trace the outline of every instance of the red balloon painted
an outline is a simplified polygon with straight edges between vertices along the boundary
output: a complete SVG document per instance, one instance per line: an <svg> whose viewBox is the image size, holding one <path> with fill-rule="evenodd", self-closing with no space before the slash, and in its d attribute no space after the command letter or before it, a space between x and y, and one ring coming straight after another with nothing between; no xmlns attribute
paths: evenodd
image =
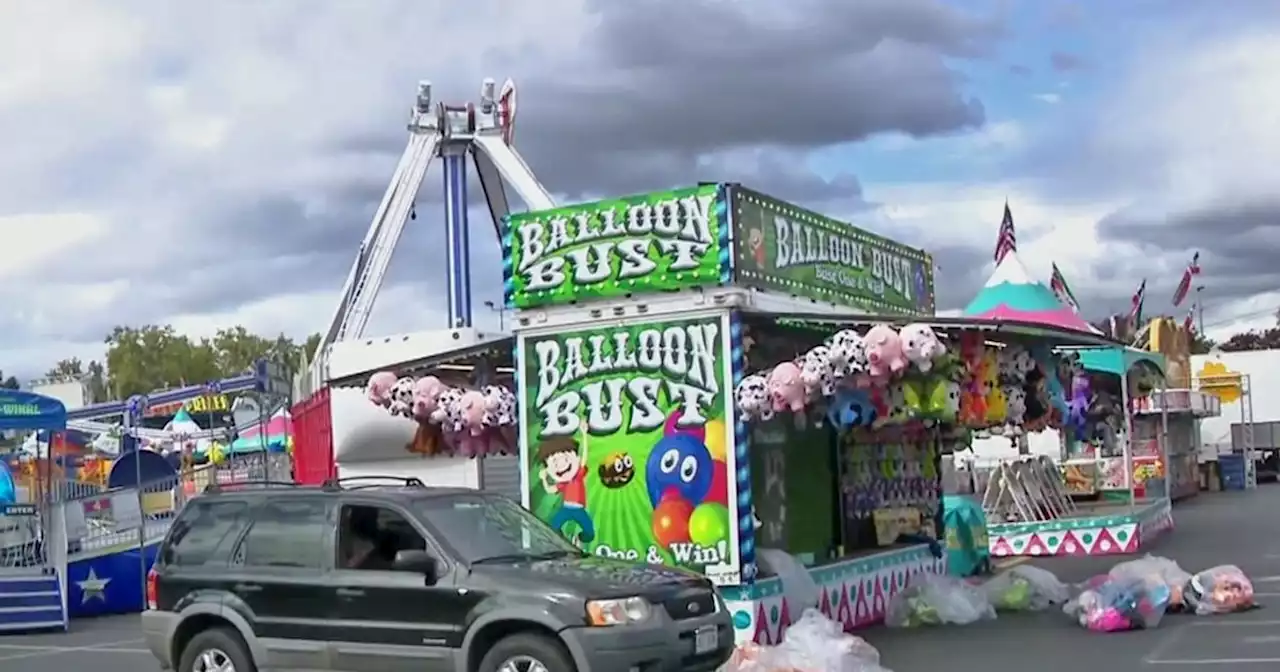
<svg viewBox="0 0 1280 672"><path fill-rule="evenodd" d="M682 416L681 410L674 410L668 416L664 425L664 436L670 436L676 434L689 434L705 444L706 433L705 426L699 425L700 426L680 427L677 424Z"/></svg>
<svg viewBox="0 0 1280 672"><path fill-rule="evenodd" d="M654 511L652 522L652 530L655 542L663 548L669 548L671 544L689 542L688 522L693 512L693 506L683 498L673 494L666 494Z"/></svg>
<svg viewBox="0 0 1280 672"><path fill-rule="evenodd" d="M710 502L728 506L728 489L727 485L729 476L726 463L722 461L713 461L713 473L711 486L703 502Z"/></svg>

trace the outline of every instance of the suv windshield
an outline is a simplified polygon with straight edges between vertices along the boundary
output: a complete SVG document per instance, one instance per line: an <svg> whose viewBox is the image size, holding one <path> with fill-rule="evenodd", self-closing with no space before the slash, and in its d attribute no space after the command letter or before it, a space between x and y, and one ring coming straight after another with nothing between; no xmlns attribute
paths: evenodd
<svg viewBox="0 0 1280 672"><path fill-rule="evenodd" d="M438 530L448 544L468 562L503 561L516 561L528 559L546 559L583 555L580 550L531 513L505 497L459 495L421 499L417 509L433 527Z"/></svg>

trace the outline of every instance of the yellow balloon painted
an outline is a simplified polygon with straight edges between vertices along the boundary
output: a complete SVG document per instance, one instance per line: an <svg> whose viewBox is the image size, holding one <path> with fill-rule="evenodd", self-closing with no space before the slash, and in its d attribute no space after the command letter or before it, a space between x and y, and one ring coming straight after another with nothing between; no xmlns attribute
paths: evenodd
<svg viewBox="0 0 1280 672"><path fill-rule="evenodd" d="M705 434L705 444L713 460L720 461L725 461L728 444L728 431L722 419L712 419L706 423L704 428Z"/></svg>

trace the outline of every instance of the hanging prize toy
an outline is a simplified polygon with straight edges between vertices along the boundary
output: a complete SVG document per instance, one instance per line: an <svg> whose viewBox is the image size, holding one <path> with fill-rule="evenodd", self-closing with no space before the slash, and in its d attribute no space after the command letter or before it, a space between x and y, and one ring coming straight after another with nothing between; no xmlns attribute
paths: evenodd
<svg viewBox="0 0 1280 672"><path fill-rule="evenodd" d="M1068 400L1068 415L1063 424L1071 431L1076 441L1086 441L1088 437L1088 431L1089 413L1093 400L1090 383L1087 374L1077 374L1072 381L1071 395Z"/></svg>
<svg viewBox="0 0 1280 672"><path fill-rule="evenodd" d="M981 385L984 396L986 409L985 421L988 426L999 426L1005 423L1007 415L1007 404L999 380L998 352L993 348L989 348L984 352Z"/></svg>
<svg viewBox="0 0 1280 672"><path fill-rule="evenodd" d="M979 428L986 426L986 408L985 395L982 385L984 374L984 342L981 334L977 332L964 332L960 339L960 356L963 367L963 371L958 422L966 427Z"/></svg>

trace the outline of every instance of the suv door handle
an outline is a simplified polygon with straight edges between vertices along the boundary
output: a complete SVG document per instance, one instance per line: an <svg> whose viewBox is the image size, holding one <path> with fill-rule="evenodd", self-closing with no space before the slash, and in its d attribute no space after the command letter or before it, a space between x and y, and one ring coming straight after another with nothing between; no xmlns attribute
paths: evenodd
<svg viewBox="0 0 1280 672"><path fill-rule="evenodd" d="M338 588L336 591L337 595L341 597L361 597L365 595L365 591L364 590L349 588Z"/></svg>
<svg viewBox="0 0 1280 672"><path fill-rule="evenodd" d="M262 586L251 584L240 583L233 586L234 591L238 593L252 593L262 591Z"/></svg>

